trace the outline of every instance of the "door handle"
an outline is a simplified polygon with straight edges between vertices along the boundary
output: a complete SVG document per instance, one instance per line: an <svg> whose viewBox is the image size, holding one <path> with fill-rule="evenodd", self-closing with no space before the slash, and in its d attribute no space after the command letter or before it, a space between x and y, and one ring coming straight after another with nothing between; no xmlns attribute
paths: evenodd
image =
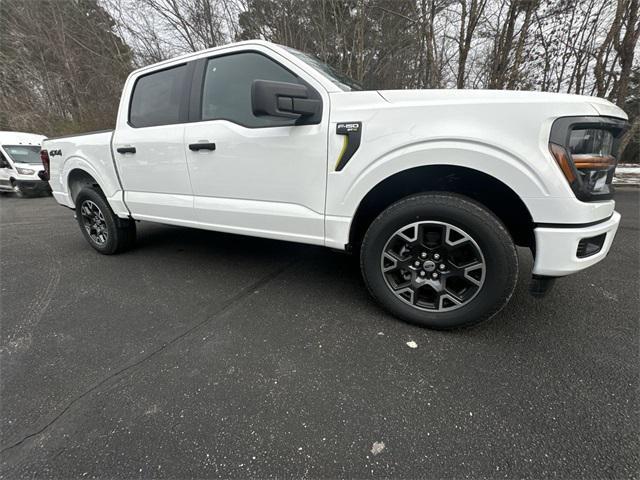
<svg viewBox="0 0 640 480"><path fill-rule="evenodd" d="M212 151L216 149L216 147L215 143L191 143L193 144L189 144L189 149L192 151L208 150Z"/></svg>
<svg viewBox="0 0 640 480"><path fill-rule="evenodd" d="M116 149L118 153L124 154L128 153L132 153L132 154L136 153L136 148L131 146L127 147L119 147Z"/></svg>

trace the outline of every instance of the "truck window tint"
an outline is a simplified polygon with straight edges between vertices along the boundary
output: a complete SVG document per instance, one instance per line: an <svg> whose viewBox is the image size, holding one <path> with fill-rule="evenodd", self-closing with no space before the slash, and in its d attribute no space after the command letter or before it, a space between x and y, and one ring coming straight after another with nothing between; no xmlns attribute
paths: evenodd
<svg viewBox="0 0 640 480"><path fill-rule="evenodd" d="M257 117L252 113L251 98L251 86L255 79L295 83L301 83L295 75L262 54L248 52L219 57L210 59L207 64L203 91L202 120L225 119L247 127L262 127L293 124L294 120Z"/></svg>
<svg viewBox="0 0 640 480"><path fill-rule="evenodd" d="M180 104L183 97L183 87L186 71L186 65L179 66L140 77L137 81L132 96L129 118L129 122L135 127L146 127L179 123Z"/></svg>

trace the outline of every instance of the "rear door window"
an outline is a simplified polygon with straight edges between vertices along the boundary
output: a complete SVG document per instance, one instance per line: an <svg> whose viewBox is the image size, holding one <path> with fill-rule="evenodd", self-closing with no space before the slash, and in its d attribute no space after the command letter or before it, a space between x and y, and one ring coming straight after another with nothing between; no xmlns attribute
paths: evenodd
<svg viewBox="0 0 640 480"><path fill-rule="evenodd" d="M180 114L183 101L185 96L187 65L179 66L142 76L136 82L132 95L129 116L129 123L135 127L146 127L181 123Z"/></svg>

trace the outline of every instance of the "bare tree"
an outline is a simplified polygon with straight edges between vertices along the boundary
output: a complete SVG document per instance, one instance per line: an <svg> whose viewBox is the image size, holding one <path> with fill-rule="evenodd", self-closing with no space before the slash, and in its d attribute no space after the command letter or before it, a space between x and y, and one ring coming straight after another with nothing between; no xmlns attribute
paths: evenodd
<svg viewBox="0 0 640 480"><path fill-rule="evenodd" d="M483 14L487 0L459 0L461 9L460 20L460 30L458 42L459 43L458 52L458 66L456 86L461 89L465 87L467 61L471 47L474 34Z"/></svg>
<svg viewBox="0 0 640 480"><path fill-rule="evenodd" d="M4 0L1 4L0 27L2 48L0 52L0 110L7 113L0 118L1 128L30 130L53 133L108 127L113 124L120 90L131 67L131 50L113 31L113 18L93 0L78 0L74 2L58 2L51 0L42 0L38 2L22 2L15 0Z"/></svg>

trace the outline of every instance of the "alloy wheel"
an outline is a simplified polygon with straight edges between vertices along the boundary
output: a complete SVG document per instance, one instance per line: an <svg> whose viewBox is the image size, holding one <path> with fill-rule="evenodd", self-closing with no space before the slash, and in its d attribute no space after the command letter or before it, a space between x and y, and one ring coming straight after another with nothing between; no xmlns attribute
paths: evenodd
<svg viewBox="0 0 640 480"><path fill-rule="evenodd" d="M92 241L98 245L103 245L107 242L108 236L108 227L103 214L99 207L91 200L84 200L81 206L81 211L84 227Z"/></svg>
<svg viewBox="0 0 640 480"><path fill-rule="evenodd" d="M437 221L421 221L404 226L391 235L382 251L380 265L385 282L393 294L402 301L417 309L434 312L450 311L463 307L475 298L484 284L486 269L485 258L477 242L464 230L448 223Z"/></svg>

